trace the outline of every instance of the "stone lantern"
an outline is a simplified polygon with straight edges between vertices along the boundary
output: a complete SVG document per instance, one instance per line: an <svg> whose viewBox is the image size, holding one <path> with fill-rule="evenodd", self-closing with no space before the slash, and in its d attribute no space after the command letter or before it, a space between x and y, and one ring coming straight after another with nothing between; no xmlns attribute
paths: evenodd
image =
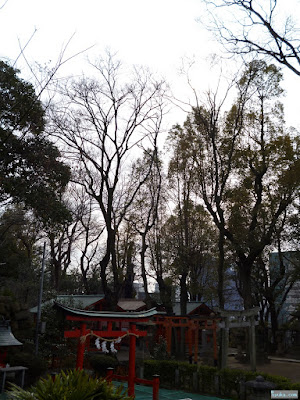
<svg viewBox="0 0 300 400"><path fill-rule="evenodd" d="M9 347L14 346L19 346L23 344L17 340L11 332L10 321L6 320L5 321L4 318L0 322L0 367L5 367L6 364L5 361L7 355L7 351Z"/></svg>
<svg viewBox="0 0 300 400"><path fill-rule="evenodd" d="M246 382L245 385L249 390L249 397L247 394L247 400L269 400L270 398L270 391L274 389L275 389L276 385L274 383L267 381L266 382L262 376L257 376L255 380Z"/></svg>

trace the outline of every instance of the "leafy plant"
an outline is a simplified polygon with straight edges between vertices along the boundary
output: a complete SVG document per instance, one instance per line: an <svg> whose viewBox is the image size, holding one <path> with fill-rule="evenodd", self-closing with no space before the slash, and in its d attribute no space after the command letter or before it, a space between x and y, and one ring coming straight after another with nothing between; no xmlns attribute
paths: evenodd
<svg viewBox="0 0 300 400"><path fill-rule="evenodd" d="M122 393L123 389L122 387L115 388L112 384L104 380L90 377L85 371L79 370L71 370L66 373L62 371L54 379L50 376L39 380L36 385L27 390L22 389L16 385L12 385L12 389L8 394L10 399L17 400L101 400L129 400L129 398Z"/></svg>
<svg viewBox="0 0 300 400"><path fill-rule="evenodd" d="M25 385L29 386L30 385L36 382L38 378L42 375L46 373L47 368L47 364L44 358L40 356L36 356L33 352L25 351L19 351L10 356L8 360L10 365L15 366L21 365L28 368L25 377Z"/></svg>
<svg viewBox="0 0 300 400"><path fill-rule="evenodd" d="M159 340L157 344L154 346L153 353L153 358L157 360L170 360L170 356L167 350L167 343L166 339L162 336L159 336Z"/></svg>
<svg viewBox="0 0 300 400"><path fill-rule="evenodd" d="M101 376L105 376L107 371L107 368L112 367L112 368L116 368L119 364L118 360L115 357L107 355L101 354L94 354L89 357L89 362L91 366L96 373Z"/></svg>

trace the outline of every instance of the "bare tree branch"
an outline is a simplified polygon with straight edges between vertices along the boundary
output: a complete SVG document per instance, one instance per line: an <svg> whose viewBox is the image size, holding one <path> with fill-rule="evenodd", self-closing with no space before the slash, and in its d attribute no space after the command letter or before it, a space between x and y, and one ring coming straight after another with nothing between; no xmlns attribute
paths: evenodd
<svg viewBox="0 0 300 400"><path fill-rule="evenodd" d="M297 75L300 76L300 39L298 35L299 30L292 21L290 16L286 18L284 23L279 24L279 19L276 19L276 12L279 7L279 2L276 0L270 0L269 7L253 0L203 0L207 5L208 11L211 18L209 29L213 31L227 50L232 54L248 55L250 53L255 53L275 60L280 64L284 65ZM234 17L230 20L224 17L224 10L231 12Z"/></svg>

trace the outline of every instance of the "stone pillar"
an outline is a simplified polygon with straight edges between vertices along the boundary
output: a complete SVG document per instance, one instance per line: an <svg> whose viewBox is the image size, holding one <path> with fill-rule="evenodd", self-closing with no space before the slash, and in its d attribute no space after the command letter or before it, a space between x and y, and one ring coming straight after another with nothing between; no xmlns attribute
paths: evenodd
<svg viewBox="0 0 300 400"><path fill-rule="evenodd" d="M252 371L256 371L256 353L255 334L255 319L254 315L251 315L250 318L249 337L250 335L250 361L251 369Z"/></svg>
<svg viewBox="0 0 300 400"><path fill-rule="evenodd" d="M229 335L229 318L227 315L225 318L225 328L222 328L222 333L221 331L222 336L221 345L221 369L226 368L227 364L228 353Z"/></svg>

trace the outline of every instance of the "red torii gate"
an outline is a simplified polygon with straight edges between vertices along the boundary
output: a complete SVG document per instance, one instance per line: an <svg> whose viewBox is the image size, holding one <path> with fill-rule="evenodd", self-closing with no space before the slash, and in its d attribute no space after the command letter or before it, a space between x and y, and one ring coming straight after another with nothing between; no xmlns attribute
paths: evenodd
<svg viewBox="0 0 300 400"><path fill-rule="evenodd" d="M162 327L163 329L162 335L165 337L167 344L167 351L171 356L172 336L172 328L187 328L186 334L185 341L188 346L189 351L189 355L191 358L194 354L194 362L197 363L198 361L198 351L199 333L203 330L211 331L212 335L213 343L213 354L215 365L217 362L217 322L221 319L214 316L212 317L199 317L191 315L189 316L173 316L159 315L154 318L154 322L157 327Z"/></svg>
<svg viewBox="0 0 300 400"><path fill-rule="evenodd" d="M104 338L115 338L120 339L129 336L129 372L128 377L117 376L110 373L108 379L114 378L128 381L128 395L134 397L134 384L139 383L153 386L153 400L158 399L159 380L157 376L153 381L140 379L135 376L135 363L136 341L136 337L143 337L147 335L147 331L138 330L136 327L136 322L148 322L150 318L158 313L154 308L146 311L136 312L120 312L100 311L102 312L81 310L65 306L55 302L55 307L63 311L67 320L80 322L80 329L76 329L64 332L64 337L69 338L78 338L76 369L82 369L87 336L92 336ZM87 322L107 322L107 330L93 330L87 328ZM120 323L125 322L129 324L127 331L117 330L113 330L113 323Z"/></svg>

